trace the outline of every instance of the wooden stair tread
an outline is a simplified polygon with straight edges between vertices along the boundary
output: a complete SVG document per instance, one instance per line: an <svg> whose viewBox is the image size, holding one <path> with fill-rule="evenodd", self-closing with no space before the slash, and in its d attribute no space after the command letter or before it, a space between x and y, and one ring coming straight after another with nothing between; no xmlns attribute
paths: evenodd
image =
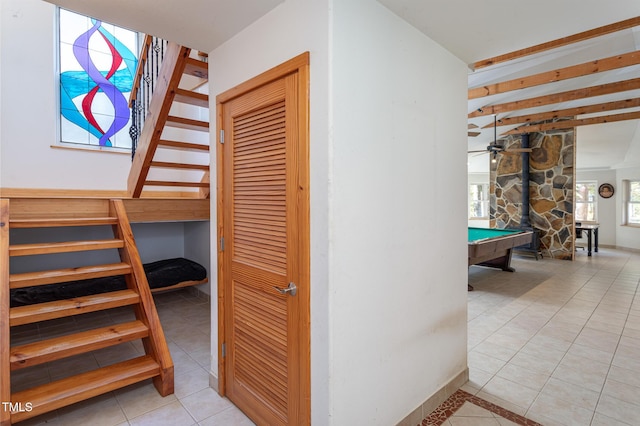
<svg viewBox="0 0 640 426"><path fill-rule="evenodd" d="M189 57L185 59L186 63L183 73L196 77L204 79L208 79L208 63L194 58Z"/></svg>
<svg viewBox="0 0 640 426"><path fill-rule="evenodd" d="M110 239L106 240L98 240L76 241L62 242L40 243L12 245L9 246L9 252L10 256L20 256L57 253L73 252L95 250L118 248L122 248L124 244L123 240L117 239Z"/></svg>
<svg viewBox="0 0 640 426"><path fill-rule="evenodd" d="M209 171L209 165L194 164L180 163L167 162L157 161L152 161L150 164L151 167L165 168L180 169L187 169L196 170Z"/></svg>
<svg viewBox="0 0 640 426"><path fill-rule="evenodd" d="M11 308L9 316L10 320L10 326L16 326L87 313L136 304L140 299L139 295L134 291L130 289L62 300Z"/></svg>
<svg viewBox="0 0 640 426"><path fill-rule="evenodd" d="M174 116L168 116L166 121L166 125L168 126L190 130L202 131L209 132L209 123L204 121L187 118Z"/></svg>
<svg viewBox="0 0 640 426"><path fill-rule="evenodd" d="M148 336L148 328L139 320L126 323L118 324L49 339L23 345L12 347L10 353L11 370L14 370L44 363L79 354L104 348Z"/></svg>
<svg viewBox="0 0 640 426"><path fill-rule="evenodd" d="M188 104L200 107L207 108L209 107L209 95L189 90L177 88L179 89L176 89L173 101L176 102Z"/></svg>
<svg viewBox="0 0 640 426"><path fill-rule="evenodd" d="M106 277L110 276L123 275L131 273L131 267L128 263L119 263L71 268L14 274L9 275L9 281L11 289L21 288L38 285L42 285L66 282L87 279Z"/></svg>
<svg viewBox="0 0 640 426"><path fill-rule="evenodd" d="M182 187L192 187L207 188L210 186L209 182L187 182L167 181L149 180L145 181L145 185L154 186Z"/></svg>
<svg viewBox="0 0 640 426"><path fill-rule="evenodd" d="M17 422L99 395L156 376L160 373L160 366L149 356L143 356L70 377L12 394L12 401L27 401L32 403L34 409L30 412L11 412L11 422Z"/></svg>
<svg viewBox="0 0 640 426"><path fill-rule="evenodd" d="M16 423L143 380L151 379L160 395L165 396L174 392L174 368L141 261L124 204L120 198L108 201L108 213L99 213L92 217L82 205L77 212L85 211L85 217L73 217L58 214L59 218L26 216L24 220L10 220L8 202L1 201L0 215L4 226L2 239L6 266L4 272L10 289L14 289L88 279L126 275L128 289L24 306L9 308L9 290L5 287L3 292L4 317L0 320L3 349L0 388L4 401L28 402L29 412L18 407L10 413L5 409L1 425ZM135 339L142 339L146 355L22 391L11 394L11 371L31 367L122 344ZM115 308L124 306L134 307L137 320L61 335L44 332L44 340L11 346L9 336L11 327L42 322L65 317ZM9 256L20 256L108 249L117 248L121 259L118 263L9 274ZM114 235L113 239L34 243L9 245L9 227L27 227L80 226L97 224L111 225ZM111 215L116 217L96 217Z"/></svg>
<svg viewBox="0 0 640 426"><path fill-rule="evenodd" d="M209 152L209 145L205 145L201 144L185 142L165 140L158 140L158 147L170 149L175 149L184 150L205 152Z"/></svg>
<svg viewBox="0 0 640 426"><path fill-rule="evenodd" d="M85 226L106 225L113 225L117 224L117 219L114 217L80 217L76 218L43 218L21 219L10 219L10 228L28 228L51 227Z"/></svg>

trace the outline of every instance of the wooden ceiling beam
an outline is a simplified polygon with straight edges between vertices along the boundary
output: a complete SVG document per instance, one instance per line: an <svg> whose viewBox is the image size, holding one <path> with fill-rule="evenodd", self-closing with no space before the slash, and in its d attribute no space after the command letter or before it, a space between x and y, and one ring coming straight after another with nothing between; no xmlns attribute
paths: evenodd
<svg viewBox="0 0 640 426"><path fill-rule="evenodd" d="M499 126L516 125L514 124L536 122L580 115L586 114L626 109L627 108L640 107L640 98L633 98L624 100L589 105L573 108L552 111L536 114L502 118L497 121ZM485 128L490 128L494 127L494 123L492 122L482 127Z"/></svg>
<svg viewBox="0 0 640 426"><path fill-rule="evenodd" d="M564 102L621 92L640 89L640 78L626 80L600 85L547 95L489 106L485 106L474 111L469 114L467 118L471 118L512 111L537 107Z"/></svg>
<svg viewBox="0 0 640 426"><path fill-rule="evenodd" d="M475 88L469 89L468 94L468 99L475 99L496 94L517 90L588 75L613 70L630 66L640 64L640 50L596 60L576 65L506 81Z"/></svg>
<svg viewBox="0 0 640 426"><path fill-rule="evenodd" d="M500 136L508 135L521 134L554 130L566 129L586 125L609 123L628 120L640 119L640 111L635 112L616 114L605 116L601 116L582 119L568 120L520 127L504 133Z"/></svg>
<svg viewBox="0 0 640 426"><path fill-rule="evenodd" d="M640 25L640 17L637 17L600 27L573 35L565 37L530 47L476 62L471 65L471 69L475 70L515 59L531 55L564 46L593 38L631 28Z"/></svg>

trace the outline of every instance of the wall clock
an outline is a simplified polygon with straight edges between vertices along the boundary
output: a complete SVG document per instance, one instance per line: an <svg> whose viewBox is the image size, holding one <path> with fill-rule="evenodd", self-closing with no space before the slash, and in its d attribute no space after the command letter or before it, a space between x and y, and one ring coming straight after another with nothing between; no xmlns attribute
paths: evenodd
<svg viewBox="0 0 640 426"><path fill-rule="evenodd" d="M614 188L611 184L605 183L604 183L599 186L598 191L599 195L604 198L609 198L613 196L614 194Z"/></svg>

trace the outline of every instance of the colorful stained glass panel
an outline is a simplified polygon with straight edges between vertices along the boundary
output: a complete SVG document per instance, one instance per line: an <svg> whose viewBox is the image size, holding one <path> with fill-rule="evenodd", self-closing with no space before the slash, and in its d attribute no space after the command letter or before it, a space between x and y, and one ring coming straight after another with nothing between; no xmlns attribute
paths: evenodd
<svg viewBox="0 0 640 426"><path fill-rule="evenodd" d="M137 33L65 10L59 8L60 72L60 129L62 142L96 145L108 147L131 148L131 140L128 133L131 122L131 115L128 103L137 64Z"/></svg>

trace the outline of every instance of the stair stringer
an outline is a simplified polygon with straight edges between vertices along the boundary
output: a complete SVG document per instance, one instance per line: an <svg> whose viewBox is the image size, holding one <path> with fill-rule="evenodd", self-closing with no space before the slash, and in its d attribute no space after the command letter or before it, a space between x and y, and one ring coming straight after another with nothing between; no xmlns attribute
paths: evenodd
<svg viewBox="0 0 640 426"><path fill-rule="evenodd" d="M10 330L9 317L10 301L9 278L9 199L0 199L0 402L11 402L10 359ZM0 426L7 426L11 424L11 412L0 405Z"/></svg>
<svg viewBox="0 0 640 426"><path fill-rule="evenodd" d="M152 356L160 366L160 375L153 378L154 385L162 397L174 392L174 367L159 318L140 256L134 239L132 230L122 200L111 200L111 212L118 220L118 224L113 226L115 237L124 241L124 247L119 250L121 260L132 266L132 274L125 276L126 281L129 288L137 291L140 297L140 304L134 307L136 318L144 323L149 328L149 336L142 339L146 354Z"/></svg>
<svg viewBox="0 0 640 426"><path fill-rule="evenodd" d="M160 74L150 102L149 111L144 124L130 171L127 184L129 195L133 198L137 198L141 195L158 142L161 138L164 127L169 117L170 110L181 78L184 72L186 61L190 53L189 48L170 42L167 46L167 50L162 62Z"/></svg>
<svg viewBox="0 0 640 426"><path fill-rule="evenodd" d="M0 426L5 426L150 378L161 395L166 396L174 392L174 367L122 199L109 200L109 217L96 216L60 218L48 217L44 214L26 219L10 219L10 199L0 199L0 399L12 406L0 405ZM79 252L83 242L70 242L67 248L63 243L43 244L10 245L9 228L35 228L110 225L115 237L121 241L109 245L110 250L117 247L122 263L128 265L127 271L121 270L109 275L123 275L129 289L90 296L10 308L10 288L20 288L22 279L27 275L33 285L44 285L50 282L59 283L73 281L75 271L93 269L84 267L38 273L10 273L10 257L49 253ZM65 358L133 340L141 338L146 355L17 392L11 394L11 370ZM11 347L11 327L118 307L131 306L134 310L137 323L119 324L74 333ZM106 247L86 240L85 250L90 251ZM68 278L51 273L69 272ZM28 402L28 410L23 410Z"/></svg>

